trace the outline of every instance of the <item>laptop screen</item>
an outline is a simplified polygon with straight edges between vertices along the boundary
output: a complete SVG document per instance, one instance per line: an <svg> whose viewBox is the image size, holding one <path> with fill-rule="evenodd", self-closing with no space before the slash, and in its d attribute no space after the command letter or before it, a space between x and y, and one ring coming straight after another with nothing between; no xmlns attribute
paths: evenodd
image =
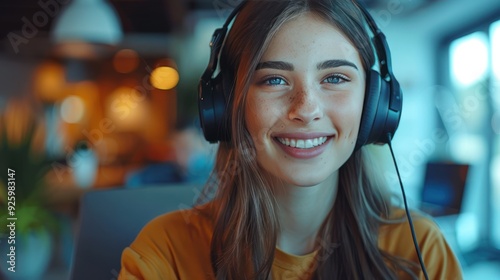
<svg viewBox="0 0 500 280"><path fill-rule="evenodd" d="M469 164L461 164L449 162L428 162L426 168L424 182L421 195L421 210L433 216L442 216L455 215L460 213L469 168Z"/></svg>

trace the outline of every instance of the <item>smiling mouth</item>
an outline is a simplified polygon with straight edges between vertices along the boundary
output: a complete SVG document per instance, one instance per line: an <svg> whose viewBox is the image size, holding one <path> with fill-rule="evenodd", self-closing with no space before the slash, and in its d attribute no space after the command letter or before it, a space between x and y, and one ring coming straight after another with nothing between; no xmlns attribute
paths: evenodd
<svg viewBox="0 0 500 280"><path fill-rule="evenodd" d="M276 139L282 144L293 148L304 149L308 149L316 147L321 145L325 143L328 139L328 137L320 137L308 139L303 139L283 138L277 137Z"/></svg>

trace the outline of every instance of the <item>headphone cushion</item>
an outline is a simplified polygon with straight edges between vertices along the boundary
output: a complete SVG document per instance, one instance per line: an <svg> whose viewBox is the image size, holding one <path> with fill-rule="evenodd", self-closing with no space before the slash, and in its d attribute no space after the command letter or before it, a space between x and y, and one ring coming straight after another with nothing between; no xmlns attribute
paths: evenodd
<svg viewBox="0 0 500 280"><path fill-rule="evenodd" d="M198 107L199 111L200 123L206 140L213 143L223 140L227 138L224 132L226 131L226 125L225 120L227 119L225 115L227 110L227 104L226 97L224 94L224 86L223 88L221 73L215 77L207 81L200 81Z"/></svg>
<svg viewBox="0 0 500 280"><path fill-rule="evenodd" d="M381 92L381 78L379 73L371 69L366 77L366 84L365 93L362 116L359 129L358 134L355 150L359 149L362 146L371 142L369 138L371 134L375 120L378 109Z"/></svg>

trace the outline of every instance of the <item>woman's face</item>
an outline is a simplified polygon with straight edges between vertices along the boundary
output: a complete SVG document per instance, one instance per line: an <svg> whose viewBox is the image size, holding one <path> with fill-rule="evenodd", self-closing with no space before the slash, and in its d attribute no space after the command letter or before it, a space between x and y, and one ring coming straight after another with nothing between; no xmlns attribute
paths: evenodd
<svg viewBox="0 0 500 280"><path fill-rule="evenodd" d="M245 117L247 127L254 141L258 164L269 173L288 184L299 186L309 186L316 185L326 180L344 164L353 152L358 132L362 112L365 84L365 75L359 54L355 48L340 30L311 13L305 13L283 25L272 40L269 47L265 52L253 76L247 97Z"/></svg>

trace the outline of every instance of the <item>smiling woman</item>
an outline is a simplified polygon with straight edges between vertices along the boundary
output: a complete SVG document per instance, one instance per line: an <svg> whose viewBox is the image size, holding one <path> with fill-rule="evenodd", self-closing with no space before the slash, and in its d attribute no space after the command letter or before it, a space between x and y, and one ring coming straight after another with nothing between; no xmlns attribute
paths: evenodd
<svg viewBox="0 0 500 280"><path fill-rule="evenodd" d="M200 83L200 115L205 136L209 142L220 142L213 177L206 187L217 186L217 192L212 200L193 209L165 214L150 222L131 245L123 251L120 279L416 279L427 276L423 265L418 265L420 256L413 246L412 236L402 210L392 204L390 198L371 161L367 143L388 143L398 124L401 106L401 94L399 86L390 69L390 61L382 35L377 35L375 46L382 67L380 74L371 69L375 61L362 10L355 2L348 0L286 0L282 1L244 1L229 18L224 27L215 32L212 43L212 57ZM438 228L431 220L413 212L418 242L431 279L462 279L460 266ZM225 39L228 24L237 13L233 26ZM213 77L218 62L219 52L221 73ZM382 80L380 75L391 77L390 81Z"/></svg>

